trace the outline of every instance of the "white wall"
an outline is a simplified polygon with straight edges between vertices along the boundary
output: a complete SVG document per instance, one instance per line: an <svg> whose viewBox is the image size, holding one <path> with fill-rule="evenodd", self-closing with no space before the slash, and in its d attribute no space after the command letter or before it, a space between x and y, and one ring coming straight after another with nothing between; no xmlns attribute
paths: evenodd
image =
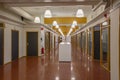
<svg viewBox="0 0 120 80"><path fill-rule="evenodd" d="M23 25L20 23L23 23L20 16L17 15L13 13L8 10L4 9L6 8L0 7L0 17L0 22L4 23L5 24L4 33L4 64L9 63L7 62L11 62L12 55L11 57L12 53L11 55L12 50L11 52L11 45L12 47L11 42L11 38L12 36L11 37L12 30L16 30L19 31L19 58L22 57L23 57L23 45L21 44L23 44L22 40L23 36ZM1 17L1 16L5 16L3 17Z"/></svg>
<svg viewBox="0 0 120 80"><path fill-rule="evenodd" d="M19 32L19 58L25 56L26 56L26 32L38 32L38 45L39 43L38 48L38 56L41 56L41 40L40 42L41 33L40 26L38 25L28 25L24 26L24 29L22 24L20 27L20 25L18 26L13 24L5 23L4 36L4 64L9 63L7 62L11 62L11 31L14 30L18 30Z"/></svg>
<svg viewBox="0 0 120 80"><path fill-rule="evenodd" d="M41 37L41 33L40 26L38 25L27 25L25 26L26 28L24 28L23 35L24 33L23 38L23 55L26 56L26 32L38 32L38 56L41 56L41 45L40 41L41 43L40 37L41 39L40 35ZM27 27L27 26L28 26L29 27Z"/></svg>
<svg viewBox="0 0 120 80"><path fill-rule="evenodd" d="M110 29L110 70L111 68L110 74L111 80L119 80L119 66L120 68L119 64L119 60L120 62L119 57L119 32L120 28L119 30L120 26L120 9L116 9L116 10L110 13L111 26ZM86 27L86 28L80 31L80 32L84 31L90 27L96 26L95 25L100 23L106 20L104 17L99 20Z"/></svg>
<svg viewBox="0 0 120 80"><path fill-rule="evenodd" d="M10 19L20 22L22 22L21 17L22 16L19 16L9 10L6 9L2 7L0 7L0 15L4 16Z"/></svg>
<svg viewBox="0 0 120 80"><path fill-rule="evenodd" d="M43 55L41 53L42 44L43 45L45 49L45 32L48 31L50 31L44 28L44 27L40 25L34 24L27 24L29 25L25 25L24 28L23 35L24 33L23 38L23 55L26 56L26 32L38 32L38 45L39 43L38 48L38 56L39 56ZM54 33L52 33L52 42L53 40L52 44L52 48L54 48ZM43 39L43 43L41 43L41 38L40 40L41 36ZM41 27L43 27L44 29L41 33Z"/></svg>
<svg viewBox="0 0 120 80"><path fill-rule="evenodd" d="M41 36L39 37L43 39L39 41L42 41L40 43L42 44L40 45L42 50L43 47L45 51L45 35L44 28L43 31L42 29L40 34ZM42 53L41 52L41 54L42 54Z"/></svg>
<svg viewBox="0 0 120 80"><path fill-rule="evenodd" d="M23 25L24 22L21 20L21 17L13 13L8 10L5 9L1 7L0 10L0 22L5 23L4 36L4 64L9 63L7 62L11 62L11 54L12 56L11 51L11 34L12 30L18 30L19 32L19 58L25 56L26 56L26 32L38 32L38 51L39 49L38 53L38 56L41 56L41 43L40 39L41 35L41 29L40 31L41 26L38 24L39 25L33 24L31 24ZM43 36L44 39L44 31L42 36ZM5 17L1 17L1 15L3 16ZM53 40L54 42L54 37ZM47 30L46 28L45 30ZM54 43L53 44L54 46Z"/></svg>
<svg viewBox="0 0 120 80"><path fill-rule="evenodd" d="M119 27L120 22L119 18L120 19L119 11L120 11L119 9L118 9L114 11L110 14L111 16L110 15L111 19L111 23L110 34L111 32L110 37L110 55L111 53L110 57L111 65L110 64L111 68L110 66L111 70L111 80L119 80L119 29L120 25Z"/></svg>
<svg viewBox="0 0 120 80"><path fill-rule="evenodd" d="M105 5L101 5L99 8L94 11L93 11L89 14L87 18L87 22L91 21L92 20L102 13L104 11Z"/></svg>
<svg viewBox="0 0 120 80"><path fill-rule="evenodd" d="M91 27L93 27L97 25L97 24L101 24L102 22L106 21L106 18L104 17L100 19L91 24L85 28L83 29L79 32L77 34L81 32L85 31Z"/></svg>
<svg viewBox="0 0 120 80"><path fill-rule="evenodd" d="M19 58L23 56L23 48L22 41L22 37L23 33L22 35L23 31L22 33L23 28L19 26L14 25L6 23L5 22L4 35L4 64L9 63L7 62L11 62L11 57L12 59L11 54L12 56L11 51L11 45L12 47L11 42L11 36L12 30L18 30L19 32ZM23 26L22 24L21 26Z"/></svg>
<svg viewBox="0 0 120 80"><path fill-rule="evenodd" d="M66 36L66 42L71 42L71 36Z"/></svg>

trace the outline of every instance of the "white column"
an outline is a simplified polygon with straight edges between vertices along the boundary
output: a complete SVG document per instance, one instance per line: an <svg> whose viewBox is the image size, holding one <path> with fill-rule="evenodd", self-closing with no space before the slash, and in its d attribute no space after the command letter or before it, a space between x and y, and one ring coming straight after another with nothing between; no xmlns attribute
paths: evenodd
<svg viewBox="0 0 120 80"><path fill-rule="evenodd" d="M110 64L111 72L111 80L119 80L119 26L120 28L119 24L120 20L119 19L120 15L119 14L119 9L118 9L114 11L110 14L111 16L110 15L111 19L110 36L110 60L111 64L110 62L111 66Z"/></svg>

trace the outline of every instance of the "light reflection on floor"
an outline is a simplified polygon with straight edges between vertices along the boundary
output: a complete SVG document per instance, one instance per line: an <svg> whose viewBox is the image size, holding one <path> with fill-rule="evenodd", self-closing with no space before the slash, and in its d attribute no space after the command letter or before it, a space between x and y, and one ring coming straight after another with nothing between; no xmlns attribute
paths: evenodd
<svg viewBox="0 0 120 80"><path fill-rule="evenodd" d="M0 66L0 80L110 80L110 73L106 71L106 70L101 67L98 61L94 61L90 60L86 54L83 55L79 52L73 52L72 55L72 62L64 63L65 62L60 63L58 60L58 50L56 51L54 51L53 55L51 52L51 56L50 61L48 55L40 57L24 57L18 60L14 61L11 63L7 64L3 66Z"/></svg>

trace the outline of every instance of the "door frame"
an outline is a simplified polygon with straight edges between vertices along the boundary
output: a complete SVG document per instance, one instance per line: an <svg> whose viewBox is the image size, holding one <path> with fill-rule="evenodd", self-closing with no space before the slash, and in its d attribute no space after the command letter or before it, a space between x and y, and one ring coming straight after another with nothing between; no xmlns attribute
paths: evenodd
<svg viewBox="0 0 120 80"><path fill-rule="evenodd" d="M104 21L101 23L100 34L100 65L108 71L110 72L110 30L111 24L110 23L110 19L108 19ZM106 68L102 63L103 54L102 53L102 39L101 38L102 34L102 30L106 28L108 28L108 43L107 56L108 67ZM102 23L104 22L107 21L108 22L108 26L104 27L103 29L102 27Z"/></svg>
<svg viewBox="0 0 120 80"><path fill-rule="evenodd" d="M120 7L119 9L119 80L120 80Z"/></svg>
<svg viewBox="0 0 120 80"><path fill-rule="evenodd" d="M19 30L16 30L12 29L11 32L11 61L13 61L12 58L12 33L13 31L17 31L18 33L18 59L19 57Z"/></svg>
<svg viewBox="0 0 120 80"><path fill-rule="evenodd" d="M27 40L28 32L37 32L38 34L37 38L38 36L38 51L37 56L39 56L39 39L38 35L39 37L39 32L37 31L26 31L26 56L28 56L27 47L28 44L27 43L28 38ZM29 55L29 57L30 57L30 56Z"/></svg>
<svg viewBox="0 0 120 80"><path fill-rule="evenodd" d="M100 22L99 24L97 24L96 25L92 27L92 42L93 40L92 45L92 58L93 60L97 60L97 59L94 59L95 55L94 51L95 49L95 44L94 43L95 39L94 36L95 38L95 33L93 32L100 32L100 29L98 30L93 29L98 25L100 26L98 27L102 27L101 26ZM99 60L97 61L100 61L100 58ZM100 35L101 37L101 32ZM100 42L99 41L99 43L100 43ZM99 47L100 47L100 46L99 45ZM99 54L100 54L100 53L99 52ZM100 56L101 58L101 55Z"/></svg>
<svg viewBox="0 0 120 80"><path fill-rule="evenodd" d="M51 50L50 45L50 39L51 41L50 36L50 32L45 32L45 54L51 55L50 54L50 48ZM46 49L46 33L49 34L49 49ZM46 52L47 50L47 54Z"/></svg>
<svg viewBox="0 0 120 80"><path fill-rule="evenodd" d="M50 41L49 46L49 52L51 57L52 44L52 35L51 31L49 36L50 40L49 43Z"/></svg>
<svg viewBox="0 0 120 80"><path fill-rule="evenodd" d="M54 51L56 48L56 36L54 34Z"/></svg>

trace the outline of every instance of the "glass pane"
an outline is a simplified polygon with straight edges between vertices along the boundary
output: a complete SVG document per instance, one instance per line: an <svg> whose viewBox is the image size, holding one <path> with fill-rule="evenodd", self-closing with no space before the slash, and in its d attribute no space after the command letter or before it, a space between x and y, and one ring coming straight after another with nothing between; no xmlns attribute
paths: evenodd
<svg viewBox="0 0 120 80"><path fill-rule="evenodd" d="M84 54L86 51L86 32L84 32Z"/></svg>
<svg viewBox="0 0 120 80"><path fill-rule="evenodd" d="M83 53L84 41L83 32L82 34L82 40L81 38L82 42L81 40L81 47Z"/></svg>
<svg viewBox="0 0 120 80"><path fill-rule="evenodd" d="M102 61L104 66L107 67L108 67L107 54L108 56L108 28L104 28L103 30L102 28Z"/></svg>
<svg viewBox="0 0 120 80"><path fill-rule="evenodd" d="M80 36L80 48L82 48L82 36Z"/></svg>
<svg viewBox="0 0 120 80"><path fill-rule="evenodd" d="M91 56L92 48L92 32L90 30L89 35L89 56Z"/></svg>
<svg viewBox="0 0 120 80"><path fill-rule="evenodd" d="M100 25L98 25L94 27L94 31L99 31L100 29Z"/></svg>

